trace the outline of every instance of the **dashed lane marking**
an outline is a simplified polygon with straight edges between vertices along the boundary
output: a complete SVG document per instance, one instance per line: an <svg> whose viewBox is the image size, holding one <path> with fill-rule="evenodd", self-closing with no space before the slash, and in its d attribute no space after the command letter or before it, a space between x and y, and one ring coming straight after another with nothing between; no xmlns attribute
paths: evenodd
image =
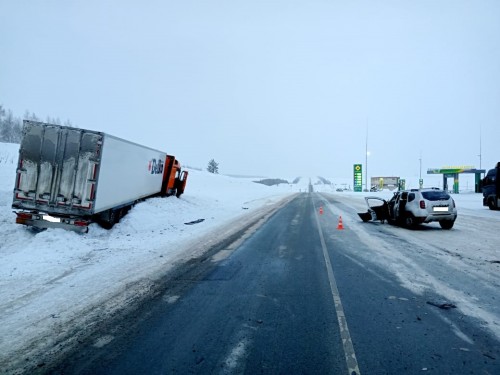
<svg viewBox="0 0 500 375"><path fill-rule="evenodd" d="M315 215L325 262L330 286L338 320L339 327L348 371L348 375L360 375L360 372L357 360L353 346L344 311L334 274L329 255L327 249L319 218L317 212L317 210L313 202Z"/></svg>

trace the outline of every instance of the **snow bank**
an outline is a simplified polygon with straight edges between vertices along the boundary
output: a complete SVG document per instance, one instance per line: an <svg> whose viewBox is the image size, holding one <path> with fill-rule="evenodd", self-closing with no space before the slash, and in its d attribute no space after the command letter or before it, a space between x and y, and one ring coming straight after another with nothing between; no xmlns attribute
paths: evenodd
<svg viewBox="0 0 500 375"><path fill-rule="evenodd" d="M185 194L179 199L174 197L150 199L137 205L110 231L104 230L96 224L91 224L89 233L82 235L59 229L50 229L37 234L23 226L15 224L15 217L11 208L17 161L18 145L0 143L0 265L0 365L18 350L34 339L60 329L88 307L101 303L123 291L129 285L154 276L157 272L165 272L186 248L186 244L234 221L238 222L260 208L274 204L288 195L306 187L299 185L283 185L271 187L255 183L251 179L233 178L191 170ZM205 220L195 225L184 224L199 219Z"/></svg>

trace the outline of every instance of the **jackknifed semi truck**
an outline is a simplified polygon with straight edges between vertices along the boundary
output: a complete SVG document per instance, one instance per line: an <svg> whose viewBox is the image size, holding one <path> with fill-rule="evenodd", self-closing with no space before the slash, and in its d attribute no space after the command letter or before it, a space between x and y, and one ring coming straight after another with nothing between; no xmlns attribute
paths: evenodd
<svg viewBox="0 0 500 375"><path fill-rule="evenodd" d="M178 160L172 155L101 132L83 129L25 120L19 152L12 208L16 210L16 222L39 229L50 228L62 228L84 233L88 231L89 224L96 222L106 229L110 229L136 203L150 197L175 195L179 197L184 191L187 180L188 172L182 169Z"/></svg>

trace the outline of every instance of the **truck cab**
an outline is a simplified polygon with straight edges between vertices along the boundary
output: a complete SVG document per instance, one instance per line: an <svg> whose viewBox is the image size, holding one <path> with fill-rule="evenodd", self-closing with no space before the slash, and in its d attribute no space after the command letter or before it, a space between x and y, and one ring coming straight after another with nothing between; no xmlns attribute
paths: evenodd
<svg viewBox="0 0 500 375"><path fill-rule="evenodd" d="M175 195L179 198L184 192L187 180L188 172L181 169L181 165L177 159L172 155L167 155L165 163L164 175L163 182L162 191L162 195L167 196Z"/></svg>

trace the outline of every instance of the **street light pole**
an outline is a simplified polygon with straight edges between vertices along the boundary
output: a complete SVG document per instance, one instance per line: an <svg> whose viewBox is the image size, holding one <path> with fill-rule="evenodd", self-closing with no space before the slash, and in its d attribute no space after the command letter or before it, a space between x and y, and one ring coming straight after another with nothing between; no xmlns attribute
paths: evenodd
<svg viewBox="0 0 500 375"><path fill-rule="evenodd" d="M422 174L422 156L420 152L419 165L419 188L421 189L423 187Z"/></svg>
<svg viewBox="0 0 500 375"><path fill-rule="evenodd" d="M366 130L366 134L365 151L365 185L366 191L369 191L367 178L368 178L368 138L368 126L367 126Z"/></svg>
<svg viewBox="0 0 500 375"><path fill-rule="evenodd" d="M420 166L419 178L421 181L422 177L422 160L420 156L419 160Z"/></svg>
<svg viewBox="0 0 500 375"><path fill-rule="evenodd" d="M482 169L482 127L480 124L480 131L479 154L479 163L480 161L479 169Z"/></svg>

